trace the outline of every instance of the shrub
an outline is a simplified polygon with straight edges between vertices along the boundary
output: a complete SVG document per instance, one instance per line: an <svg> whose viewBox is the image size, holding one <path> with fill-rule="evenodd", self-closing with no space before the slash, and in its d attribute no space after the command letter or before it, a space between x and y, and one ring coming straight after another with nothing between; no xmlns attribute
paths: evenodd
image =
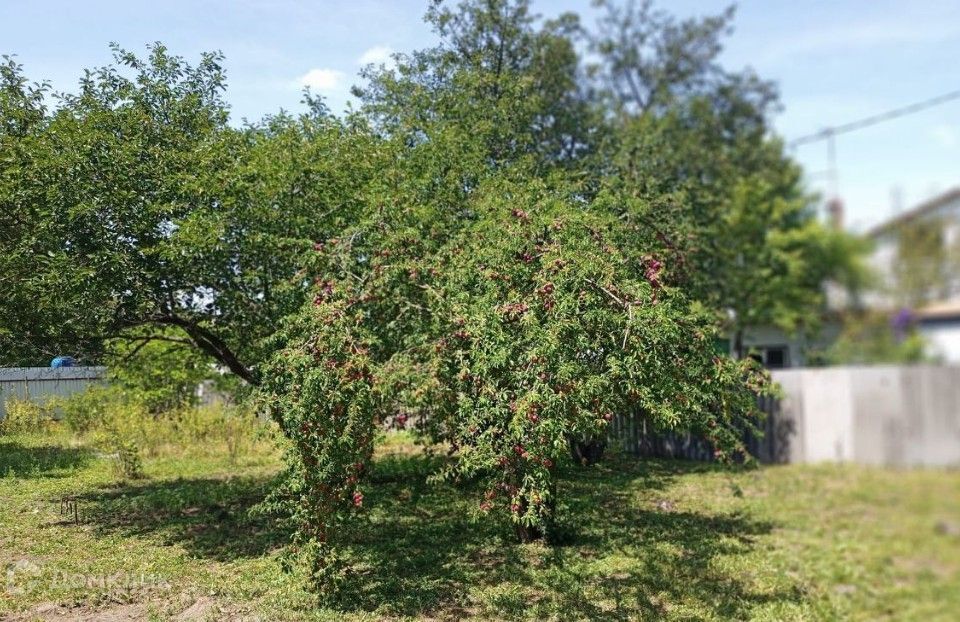
<svg viewBox="0 0 960 622"><path fill-rule="evenodd" d="M139 448L136 442L128 438L124 438L120 432L112 432L110 440L110 445L115 454L115 468L118 476L122 479L141 479L145 477Z"/></svg>
<svg viewBox="0 0 960 622"><path fill-rule="evenodd" d="M740 433L755 411L755 391L766 391L767 379L750 360L738 362L713 354L717 318L661 282L662 260L645 254L634 230L605 215L615 210L587 210L563 194L533 183L527 187L502 182L475 192L467 210L472 216L458 233L427 241L408 222L381 224L317 248L325 276L318 281L315 298L275 339L279 352L264 372L263 401L291 441L287 481L277 496L299 522L302 548L311 552L317 588L330 590L343 575L336 546L355 522L349 516L363 507L362 483L379 423L397 413L414 413L425 441L447 443L452 455L437 477L478 482L484 488L481 510L506 514L522 541L549 536L556 525L558 463L569 458L569 438L602 438L614 413L639 407L662 429L688 428L709 438L720 458L744 453ZM413 213L414 222L434 222L438 219Z"/></svg>
<svg viewBox="0 0 960 622"><path fill-rule="evenodd" d="M64 398L60 398L52 402L61 414L63 423L72 431L78 433L84 433L103 426L121 401L124 405L130 401L130 397L117 387L107 384L90 386L83 391Z"/></svg>
<svg viewBox="0 0 960 622"><path fill-rule="evenodd" d="M31 433L44 432L49 428L52 422L51 412L48 405L41 405L28 400L14 399L5 400L5 416L0 422L0 434Z"/></svg>

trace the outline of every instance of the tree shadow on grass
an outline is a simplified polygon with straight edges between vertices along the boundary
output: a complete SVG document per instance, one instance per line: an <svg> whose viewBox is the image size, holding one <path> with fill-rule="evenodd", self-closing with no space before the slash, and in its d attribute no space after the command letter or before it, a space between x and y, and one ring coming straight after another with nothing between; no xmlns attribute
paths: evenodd
<svg viewBox="0 0 960 622"><path fill-rule="evenodd" d="M520 559L513 544L509 525L494 517L476 521L476 496L470 484L455 485L427 482L428 476L435 472L439 460L417 456L400 456L379 460L371 476L371 486L363 504L370 506L361 524L348 536L351 556L359 570L342 592L341 607L348 610L374 611L391 616L413 616L430 612L442 612L441 618L466 618L469 605L466 592L469 585L484 581L504 567L519 567Z"/></svg>
<svg viewBox="0 0 960 622"><path fill-rule="evenodd" d="M345 608L371 610L393 616L465 617L480 612L499 619L629 619L662 617L667 608L680 603L725 619L744 619L753 607L772 601L796 601L796 592L755 592L743 578L717 568L716 558L743 555L752 550L758 537L770 532L774 525L739 514L713 514L642 507L633 496L638 488L664 491L675 477L721 470L722 466L668 461L620 461L602 468L567 470L562 488L575 524L566 546L528 547L517 545L505 518L494 513L476 521L471 514L480 499L480 492L425 484L426 467L417 478L417 458L398 458L386 471L381 467L368 522L352 541L352 558L362 560L362 569L349 589ZM470 599L469 591L482 592L481 604ZM406 477L383 476L403 468Z"/></svg>
<svg viewBox="0 0 960 622"><path fill-rule="evenodd" d="M507 598L497 602L501 613L508 616L523 611L535 618L562 616L567 619L610 620L661 619L670 608L681 604L693 611L703 611L722 619L746 619L754 606L773 601L791 601L797 599L793 592L771 593L755 592L738 576L717 568L713 561L721 556L734 556L749 553L757 537L771 532L771 524L738 515L714 516L691 512L634 509L628 512L612 510L609 503L602 508L582 520L588 524L569 547L553 549L543 570L535 574L526 572L520 581L542 596L534 605Z"/></svg>
<svg viewBox="0 0 960 622"><path fill-rule="evenodd" d="M129 483L84 493L76 496L81 522L92 524L98 533L117 533L130 537L158 537L163 544L179 544L196 556L223 561L260 556L287 543L289 535L268 518L251 513L250 509L262 500L269 489L272 477L232 477L164 480Z"/></svg>
<svg viewBox="0 0 960 622"><path fill-rule="evenodd" d="M39 477L63 477L67 475L64 471L81 467L94 456L90 450L83 448L66 447L55 445L29 445L13 440L0 439L0 477L11 473L18 477L26 478Z"/></svg>
<svg viewBox="0 0 960 622"><path fill-rule="evenodd" d="M437 463L419 454L380 459L365 490L364 509L348 532L339 535L353 573L347 577L339 607L349 611L375 611L378 615L462 618L479 612L494 618L624 619L657 618L677 603L722 619L745 619L753 607L772 601L797 601L797 593L753 591L748 581L714 562L719 558L747 554L773 525L743 515L662 509L636 501L636 490L665 490L675 477L718 470L718 466L665 461L624 461L598 468L564 471L562 488L576 526L566 546L520 546L515 543L510 525L500 513L476 518L480 490L426 482ZM119 532L132 536L160 537L164 543L177 543L199 557L226 560L262 555L286 543L289 534L268 518L251 516L247 510L261 500L271 483L268 478L190 479L130 485L80 496L81 518L103 532Z"/></svg>
<svg viewBox="0 0 960 622"><path fill-rule="evenodd" d="M638 501L638 491L665 491L675 478L743 468L676 460L635 460L631 458L613 459L595 468L568 472L565 492L576 527L569 547L554 548L546 571L534 576L527 572L526 582L549 596L533 607L537 618L563 614L566 619L617 620L662 618L670 608L680 604L692 611L703 611L722 619L746 619L753 607L772 602L796 602L801 594L792 590L771 592L754 590L744 578L725 570L715 560L749 554L759 538L773 531L774 524L739 513L714 514L705 512L677 510L669 499L654 503L656 495L646 495ZM518 603L506 600L501 604L504 615L516 612ZM600 560L609 559L610 563L584 564L577 557ZM530 616L530 604L523 606Z"/></svg>

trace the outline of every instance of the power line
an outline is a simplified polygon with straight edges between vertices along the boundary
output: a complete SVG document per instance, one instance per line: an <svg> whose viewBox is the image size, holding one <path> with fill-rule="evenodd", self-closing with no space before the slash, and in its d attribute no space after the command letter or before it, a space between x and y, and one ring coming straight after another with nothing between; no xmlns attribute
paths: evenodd
<svg viewBox="0 0 960 622"><path fill-rule="evenodd" d="M960 99L960 90L955 90L923 101L844 124L825 128L815 133L800 137L789 142L788 146L792 148L805 144L830 139L837 135L850 132L918 112L922 110L954 100Z"/></svg>

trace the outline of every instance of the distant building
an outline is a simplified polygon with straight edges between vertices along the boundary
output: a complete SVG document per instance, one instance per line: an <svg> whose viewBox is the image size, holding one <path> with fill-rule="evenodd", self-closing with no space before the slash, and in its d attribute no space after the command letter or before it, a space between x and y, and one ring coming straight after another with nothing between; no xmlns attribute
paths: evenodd
<svg viewBox="0 0 960 622"><path fill-rule="evenodd" d="M960 300L952 300L928 305L916 311L920 331L924 336L929 344L933 354L947 363L960 363Z"/></svg>
<svg viewBox="0 0 960 622"><path fill-rule="evenodd" d="M792 334L774 326L762 326L749 328L744 331L743 344L746 352L761 363L765 368L773 370L807 366L811 364L808 358L810 353L823 350L836 338L839 331L839 324L829 319L819 329L813 336L801 332ZM724 339L723 348L729 353L733 350L732 338Z"/></svg>
<svg viewBox="0 0 960 622"><path fill-rule="evenodd" d="M901 307L911 308L918 322L920 331L929 343L933 354L950 363L960 363L960 186L941 194L873 228L867 234L875 243L871 264L881 281L880 287L863 301L867 307L894 310Z"/></svg>
<svg viewBox="0 0 960 622"><path fill-rule="evenodd" d="M929 353L947 363L960 363L960 186L941 194L878 225L865 234L875 243L869 262L880 282L868 292L861 292L857 300L850 299L846 291L835 285L827 285L827 312L821 327L814 335L790 334L774 327L758 327L745 331L744 348L771 370L807 366L813 362L809 357L827 349L839 336L843 323L841 318L853 308L864 308L891 314L891 318L903 309L909 309L929 347ZM834 199L826 206L832 226L841 227L843 222L843 204ZM733 345L724 343L723 348L730 352Z"/></svg>

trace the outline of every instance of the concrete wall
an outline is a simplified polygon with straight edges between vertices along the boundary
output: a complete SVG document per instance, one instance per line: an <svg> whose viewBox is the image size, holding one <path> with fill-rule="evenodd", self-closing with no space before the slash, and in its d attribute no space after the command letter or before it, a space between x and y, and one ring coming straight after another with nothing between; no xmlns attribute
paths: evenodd
<svg viewBox="0 0 960 622"><path fill-rule="evenodd" d="M790 462L852 462L875 465L902 466L937 466L960 465L960 366L872 366L780 370L772 373L786 394L773 415L784 428L793 431L784 440L790 447L780 449Z"/></svg>
<svg viewBox="0 0 960 622"><path fill-rule="evenodd" d="M923 337L927 340L929 353L948 364L960 364L960 319L952 318L948 320L931 321L922 319L919 326L919 330Z"/></svg>
<svg viewBox="0 0 960 622"><path fill-rule="evenodd" d="M102 379L105 373L105 367L67 367L63 368L0 368L0 419L5 418L5 401L12 398L42 401L55 397L65 397L83 390Z"/></svg>

